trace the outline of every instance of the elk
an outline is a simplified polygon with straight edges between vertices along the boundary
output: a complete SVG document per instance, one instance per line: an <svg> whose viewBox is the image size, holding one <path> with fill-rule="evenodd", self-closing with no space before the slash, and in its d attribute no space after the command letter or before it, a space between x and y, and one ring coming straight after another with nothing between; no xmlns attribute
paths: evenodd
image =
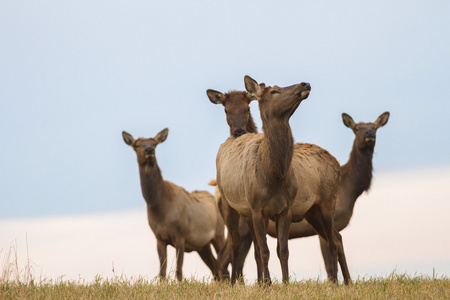
<svg viewBox="0 0 450 300"><path fill-rule="evenodd" d="M246 123L245 120L252 120L248 104L249 104L248 97L245 92L234 92L225 94L212 90L208 90L208 95L211 101L215 104L222 104L225 108L228 123L230 127L231 135L236 136L243 134L242 125ZM323 237L325 234L319 223L323 221L323 216L315 211L322 206L328 206L334 201L336 185L333 180L340 175L336 170L339 166L335 158L331 156L328 152L314 145L306 144L296 144L296 149L303 159L305 163L312 162L320 163L324 161L320 159L316 161L310 157L311 153L307 153L307 148L312 148L320 153L323 152L328 160L332 162L334 169L328 176L321 174L326 179L333 184L328 187L324 186L320 187L326 189L332 186L330 194L323 193L308 213L303 216L303 212L300 210L293 214L298 219L306 218L307 219L314 219L314 214L319 215L318 220L312 220ZM251 244L251 238L241 222L239 225L240 238L242 242L239 251L237 260L238 264L237 269L242 273L243 264ZM341 267L345 276L349 281L350 277L346 263L342 243L338 232L334 229L338 244L338 253L343 254L340 258ZM222 253L222 259L229 259L229 253L230 249L226 248ZM303 202L305 197L296 198L298 208L301 208ZM249 127L249 131L245 128L245 132L252 132L256 131L256 127ZM258 279L260 279L260 274L258 260L256 258L258 269ZM221 195L216 189L216 198L220 199ZM336 276L329 275L331 280L336 281ZM209 185L215 185L216 181L211 181ZM309 184L306 180L303 184ZM275 223L269 222L272 226ZM317 185L317 181L312 183ZM317 194L321 194L318 190ZM229 260L224 263L229 263ZM271 227L267 229L274 229ZM316 233L313 228L314 234ZM321 173L327 173L326 171Z"/></svg>
<svg viewBox="0 0 450 300"><path fill-rule="evenodd" d="M263 281L271 283L267 265L269 254L266 241L266 225L269 217L276 222L278 244L277 253L281 263L284 283L288 281L287 259L289 255L285 230L289 230L290 220L299 221L304 218L311 222L319 233L327 240L331 255L334 259L333 281L337 280L336 244L334 240L333 214L337 189L340 179L340 171L338 162L329 152L314 145L299 146L293 144L293 138L288 121L303 99L309 95L310 85L305 83L284 88L259 85L247 75L245 81L246 89L259 103L264 134L247 134L237 138L231 137L220 147L217 159L217 182L221 194L240 215L253 222L248 222L256 238L255 251L260 253L262 265ZM232 237L232 284L236 271L236 260L239 243L237 222L228 216L226 223ZM294 204L291 211L278 215L272 213L280 211L280 205L285 203L284 207ZM235 168L234 173L230 168Z"/></svg>
<svg viewBox="0 0 450 300"><path fill-rule="evenodd" d="M377 129L384 126L388 121L390 115L388 111L378 117L373 123L365 123L361 122L357 124L354 121L348 114L343 113L342 118L344 125L352 130L355 136L351 152L347 163L341 166L341 171L342 177L338 192L334 217L335 228L339 231L347 227L352 216L355 203L358 197L364 192L369 190L372 179L372 161L376 139L376 135ZM290 224L289 239L311 236L316 234L311 225L304 221ZM325 240L319 236L321 249L327 273L330 277L332 259ZM276 236L275 224L269 224L268 231L269 235ZM347 283L350 278L350 276L347 281L344 275L344 279Z"/></svg>
<svg viewBox="0 0 450 300"><path fill-rule="evenodd" d="M147 204L147 210L148 222L157 240L157 248L160 264L160 278L166 278L167 261L167 245L173 246L176 250L177 263L176 270L176 276L178 280L183 280L182 267L185 252L197 251L201 258L212 272L215 279L219 277L216 260L211 249L211 243L218 254L225 244L224 231L224 223L214 198L208 191L196 191L189 193L181 187L169 181L164 180L156 160L155 153L156 146L165 141L168 135L168 128L161 130L154 138L140 138L135 140L132 135L123 130L122 135L125 143L133 148L137 156L142 194Z"/></svg>

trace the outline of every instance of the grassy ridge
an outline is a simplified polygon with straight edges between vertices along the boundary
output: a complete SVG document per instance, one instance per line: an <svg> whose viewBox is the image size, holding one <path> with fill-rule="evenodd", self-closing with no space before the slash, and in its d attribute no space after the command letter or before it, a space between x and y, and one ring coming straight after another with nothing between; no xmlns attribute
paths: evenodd
<svg viewBox="0 0 450 300"><path fill-rule="evenodd" d="M435 278L420 276L413 277L406 275L399 275L394 273L387 278L378 278L358 279L348 286L341 285L337 286L327 282L310 280L295 282L286 285L277 283L263 288L257 285L237 285L233 287L226 283L192 280L187 279L181 282L170 280L161 282L157 280L151 281L140 279L135 280L119 279L105 279L97 278L93 283L42 281L36 284L33 279L27 283L0 279L0 299L137 299L211 299L215 298L236 299L298 299L302 298L313 299L444 299L450 299L450 283L447 277Z"/></svg>

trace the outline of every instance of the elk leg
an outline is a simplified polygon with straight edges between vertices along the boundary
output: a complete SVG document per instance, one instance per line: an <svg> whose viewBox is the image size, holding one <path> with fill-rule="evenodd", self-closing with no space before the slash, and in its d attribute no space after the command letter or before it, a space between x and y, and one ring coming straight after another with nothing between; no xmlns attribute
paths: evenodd
<svg viewBox="0 0 450 300"><path fill-rule="evenodd" d="M334 225L334 212L332 211L325 211L327 212L323 212L323 218L325 234L326 234L328 243L329 244L330 254L332 261L331 269L332 273L331 281L334 283L337 283L337 254L335 238L334 234L335 230Z"/></svg>
<svg viewBox="0 0 450 300"><path fill-rule="evenodd" d="M342 237L340 233L335 229L336 244L337 246L338 256L339 262L344 279L344 283L347 285L351 282L351 278L348 267L346 259L344 250Z"/></svg>
<svg viewBox="0 0 450 300"><path fill-rule="evenodd" d="M322 255L324 261L325 267L328 277L329 278L331 278L332 272L331 268L332 264L332 261L327 241L321 236L319 234L319 238Z"/></svg>
<svg viewBox="0 0 450 300"><path fill-rule="evenodd" d="M287 210L281 214L276 220L277 238L277 254L279 258L281 265L283 282L288 284L289 280L289 276L288 261L289 256L288 241L289 229L292 217L291 216L291 210Z"/></svg>
<svg viewBox="0 0 450 300"><path fill-rule="evenodd" d="M176 248L177 265L176 272L176 276L179 281L181 281L183 277L182 272L182 267L184 259L185 245L184 239L180 241L178 241Z"/></svg>
<svg viewBox="0 0 450 300"><path fill-rule="evenodd" d="M158 239L157 242L157 250L159 258L160 264L160 272L159 274L161 278L165 279L166 275L167 265L167 244L162 241Z"/></svg>
<svg viewBox="0 0 450 300"><path fill-rule="evenodd" d="M232 267L231 284L234 285L238 277L243 275L237 273L237 260L240 243L239 226L239 215L236 210L235 210L230 207L227 214L226 223L228 229L228 233L231 237L232 242L232 246L231 257Z"/></svg>
<svg viewBox="0 0 450 300"><path fill-rule="evenodd" d="M327 270L328 277L332 282L337 282L337 260L336 245L334 237L333 214L328 213L328 215L324 214L319 206L313 205L309 211L305 214L305 218L313 227L316 231L327 243L329 254L330 261L329 265L330 271Z"/></svg>
<svg viewBox="0 0 450 300"><path fill-rule="evenodd" d="M198 252L201 258L209 268L211 271L213 275L215 280L219 280L221 278L220 277L217 271L217 265L216 260L213 255L210 244L207 244L207 245L200 249Z"/></svg>
<svg viewBox="0 0 450 300"><path fill-rule="evenodd" d="M221 279L225 279L229 278L228 265L230 264L231 260L232 243L230 235L228 235L224 245L217 255L217 267L220 274Z"/></svg>
<svg viewBox="0 0 450 300"><path fill-rule="evenodd" d="M259 245L256 239L256 234L253 225L253 219L246 219L249 228L250 234L252 241L254 241L254 252L255 260L257 267L257 279L260 284L263 282L263 267L261 257L261 253Z"/></svg>
<svg viewBox="0 0 450 300"><path fill-rule="evenodd" d="M243 269L244 263L249 251L252 244L253 239L251 234L249 231L246 235L241 235L241 243L239 249L237 260L237 267L238 273L243 274ZM261 274L261 266L260 257L258 257L259 259L259 266L257 262L257 273L259 277ZM258 281L262 278L258 277Z"/></svg>
<svg viewBox="0 0 450 300"><path fill-rule="evenodd" d="M271 282L268 265L270 253L267 243L267 239L266 234L267 234L265 226L265 220L261 212L253 212L252 216L253 220L253 224L256 238L255 244L258 243L263 269L263 283L269 285L271 284Z"/></svg>

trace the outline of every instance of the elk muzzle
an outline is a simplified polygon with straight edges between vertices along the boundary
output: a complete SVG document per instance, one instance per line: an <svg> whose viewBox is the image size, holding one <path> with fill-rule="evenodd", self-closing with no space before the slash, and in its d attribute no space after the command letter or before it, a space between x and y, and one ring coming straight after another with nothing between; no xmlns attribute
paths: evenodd
<svg viewBox="0 0 450 300"><path fill-rule="evenodd" d="M298 96L301 100L305 99L309 96L311 89L311 85L309 83L303 82L299 84L303 89L297 94Z"/></svg>
<svg viewBox="0 0 450 300"><path fill-rule="evenodd" d="M147 147L145 150L145 157L147 158L154 155L155 151L154 152L154 148L150 147Z"/></svg>

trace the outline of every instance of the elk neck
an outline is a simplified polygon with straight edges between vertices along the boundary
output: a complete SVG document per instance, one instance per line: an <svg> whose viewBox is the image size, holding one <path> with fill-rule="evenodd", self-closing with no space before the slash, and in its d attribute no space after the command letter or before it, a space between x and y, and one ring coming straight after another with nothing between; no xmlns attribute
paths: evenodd
<svg viewBox="0 0 450 300"><path fill-rule="evenodd" d="M293 142L294 142L290 126L288 120L273 119L269 120L262 114L264 138L261 144L260 152L261 156L261 164L267 180L273 183L284 180L290 171L293 154Z"/></svg>
<svg viewBox="0 0 450 300"><path fill-rule="evenodd" d="M166 187L160 170L155 158L152 163L139 164L139 169L141 186L142 194L147 204L151 207L159 207L165 197L166 193Z"/></svg>
<svg viewBox="0 0 450 300"><path fill-rule="evenodd" d="M368 191L370 187L372 179L372 172L373 170L372 161L374 149L372 148L367 148L363 150L359 149L356 144L356 140L355 140L350 156L349 160L346 164L341 167L342 173L342 179L341 186L345 186L350 188L350 193L352 197L351 201L353 206L358 197L365 191Z"/></svg>

